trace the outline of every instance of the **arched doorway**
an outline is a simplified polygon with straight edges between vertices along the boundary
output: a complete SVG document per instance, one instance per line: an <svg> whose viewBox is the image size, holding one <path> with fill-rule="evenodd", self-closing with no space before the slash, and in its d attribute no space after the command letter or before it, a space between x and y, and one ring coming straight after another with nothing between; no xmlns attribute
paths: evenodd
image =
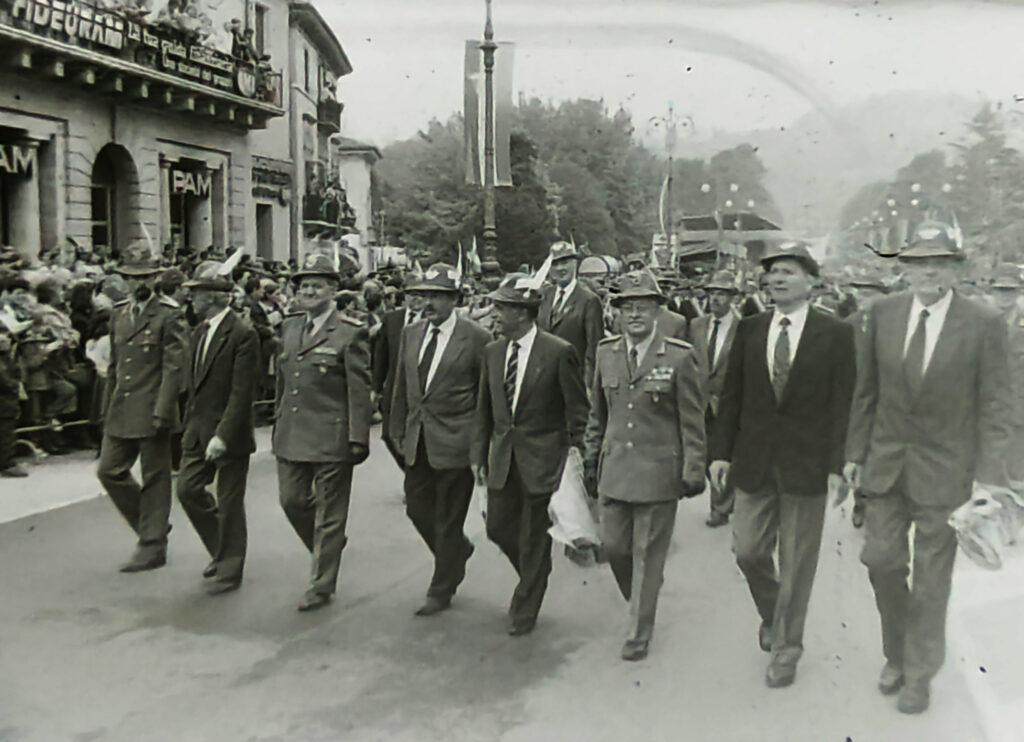
<svg viewBox="0 0 1024 742"><path fill-rule="evenodd" d="M93 249L117 258L124 247L137 237L135 225L138 218L138 201L139 183L137 170L131 156L123 146L111 143L104 146L97 155L93 167L91 183L91 236Z"/></svg>

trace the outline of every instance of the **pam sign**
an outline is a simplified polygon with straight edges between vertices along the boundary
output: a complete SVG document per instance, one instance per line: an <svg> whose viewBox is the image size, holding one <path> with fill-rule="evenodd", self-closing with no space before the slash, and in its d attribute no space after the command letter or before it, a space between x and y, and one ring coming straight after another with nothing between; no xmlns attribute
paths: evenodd
<svg viewBox="0 0 1024 742"><path fill-rule="evenodd" d="M36 166L37 156L36 149L30 146L10 145L1 145L0 150L0 173L11 175L18 175L31 176Z"/></svg>
<svg viewBox="0 0 1024 742"><path fill-rule="evenodd" d="M171 189L174 194L190 195L201 198L207 198L210 194L212 179L207 171L193 171L173 169L170 171Z"/></svg>

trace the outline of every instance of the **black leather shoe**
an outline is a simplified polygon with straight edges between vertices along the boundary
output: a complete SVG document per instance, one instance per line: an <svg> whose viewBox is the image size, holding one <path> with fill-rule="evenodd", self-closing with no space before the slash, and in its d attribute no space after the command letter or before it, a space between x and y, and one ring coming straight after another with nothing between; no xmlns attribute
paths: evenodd
<svg viewBox="0 0 1024 742"><path fill-rule="evenodd" d="M772 648L772 631L771 626L765 623L762 623L759 628L758 636L759 646L762 651L766 652L770 652Z"/></svg>
<svg viewBox="0 0 1024 742"><path fill-rule="evenodd" d="M705 522L705 525L711 528L717 528L728 524L729 520L729 515L722 513L714 512L709 516Z"/></svg>
<svg viewBox="0 0 1024 742"><path fill-rule="evenodd" d="M297 606L297 610L301 612L306 612L316 610L329 604L332 600L332 596L328 594L309 592Z"/></svg>
<svg viewBox="0 0 1024 742"><path fill-rule="evenodd" d="M215 561L211 561L202 571L202 577L205 579L209 579L215 577L217 573L217 564Z"/></svg>
<svg viewBox="0 0 1024 742"><path fill-rule="evenodd" d="M767 686L771 688L782 688L792 685L795 680L796 672L796 667L789 665L770 664L766 673L765 681Z"/></svg>
<svg viewBox="0 0 1024 742"><path fill-rule="evenodd" d="M123 573L132 573L151 570L163 567L166 563L166 554L161 552L149 554L141 553L137 552L131 559L120 567L119 571Z"/></svg>
<svg viewBox="0 0 1024 742"><path fill-rule="evenodd" d="M622 659L628 661L639 661L645 659L648 654L648 650L649 642L638 640L627 640L622 647L621 654Z"/></svg>
<svg viewBox="0 0 1024 742"><path fill-rule="evenodd" d="M511 636L523 636L529 634L534 630L536 623L535 621L518 622L514 621L509 624L507 632Z"/></svg>
<svg viewBox="0 0 1024 742"><path fill-rule="evenodd" d="M415 611L415 616L430 616L435 615L449 608L450 606L450 599L442 599L428 596L424 604Z"/></svg>
<svg viewBox="0 0 1024 742"><path fill-rule="evenodd" d="M930 701L929 687L927 681L921 682L909 682L904 684L899 696L897 706L898 711L905 714L919 714L924 712L929 706Z"/></svg>
<svg viewBox="0 0 1024 742"><path fill-rule="evenodd" d="M904 677L900 669L891 663L887 662L880 675L878 682L878 689L884 695L894 695L903 685L904 681Z"/></svg>
<svg viewBox="0 0 1024 742"><path fill-rule="evenodd" d="M207 584L207 594L212 595L218 595L238 590L242 582L241 578L229 578L227 579L217 579Z"/></svg>

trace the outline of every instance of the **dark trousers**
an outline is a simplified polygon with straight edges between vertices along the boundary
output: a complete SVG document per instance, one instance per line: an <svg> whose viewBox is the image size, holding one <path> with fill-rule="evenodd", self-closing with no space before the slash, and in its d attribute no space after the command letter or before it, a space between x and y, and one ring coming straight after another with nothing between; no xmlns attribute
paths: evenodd
<svg viewBox="0 0 1024 742"><path fill-rule="evenodd" d="M734 517L734 549L738 566L744 574L762 622L772 628L772 664L795 665L803 652L802 640L807 610L818 562L826 503L826 496L795 496L779 492L775 486L768 486L753 494L737 489ZM778 546L778 570L772 555Z"/></svg>
<svg viewBox="0 0 1024 742"><path fill-rule="evenodd" d="M185 512L216 566L218 580L241 580L247 548L247 529L244 501L250 456L223 456L214 462L206 461L204 449L186 449L183 453L177 487L177 496ZM216 480L216 500L206 488Z"/></svg>
<svg viewBox="0 0 1024 742"><path fill-rule="evenodd" d="M647 503L638 503L604 499L601 502L601 523L602 545L621 593L630 605L630 626L628 639L636 641L648 641L652 638L659 592L663 582L664 568L673 532L679 500Z"/></svg>
<svg viewBox="0 0 1024 742"><path fill-rule="evenodd" d="M14 452L16 440L15 428L16 430L17 419L13 417L6 417L0 416L0 470L7 469L14 465Z"/></svg>
<svg viewBox="0 0 1024 742"><path fill-rule="evenodd" d="M104 435L96 474L114 505L137 534L139 549L151 553L162 553L166 551L169 514L171 506L171 481L169 435L168 430L162 430L149 438L129 439ZM138 457L141 457L142 482L141 487L129 471Z"/></svg>
<svg viewBox="0 0 1024 742"><path fill-rule="evenodd" d="M278 476L281 505L292 526L312 555L311 592L330 596L336 589L342 551L347 542L345 533L350 499L353 465L341 462L314 463L310 462L297 462L278 458Z"/></svg>
<svg viewBox="0 0 1024 742"><path fill-rule="evenodd" d="M719 488L713 479L709 477L710 487L710 513L730 516L734 510L735 496L735 490L729 476L723 488ZM705 427L707 440L711 440L716 419L709 406L705 412Z"/></svg>
<svg viewBox="0 0 1024 742"><path fill-rule="evenodd" d="M907 485L902 479L885 495L869 495L866 501L865 524L865 540L860 559L867 566L881 620L883 651L887 661L902 669L907 681L928 681L938 672L945 658L945 625L957 544L955 533L947 522L953 507L917 505L908 495ZM911 523L915 525L912 586L908 586L911 557L908 541L908 534Z"/></svg>
<svg viewBox="0 0 1024 742"><path fill-rule="evenodd" d="M442 600L450 600L465 575L465 566L472 547L463 530L472 494L474 479L470 468L456 469L435 469L430 466L424 442L421 436L415 463L406 468L404 484L407 514L434 557L434 572L426 595Z"/></svg>
<svg viewBox="0 0 1024 742"><path fill-rule="evenodd" d="M517 572L519 580L511 601L509 612L512 622L517 625L531 625L535 623L540 610L552 565L551 555L552 541L547 531L551 524L547 511L551 493L536 494L525 491L517 463L513 458L505 486L501 489L488 491L486 518L487 537L500 548Z"/></svg>

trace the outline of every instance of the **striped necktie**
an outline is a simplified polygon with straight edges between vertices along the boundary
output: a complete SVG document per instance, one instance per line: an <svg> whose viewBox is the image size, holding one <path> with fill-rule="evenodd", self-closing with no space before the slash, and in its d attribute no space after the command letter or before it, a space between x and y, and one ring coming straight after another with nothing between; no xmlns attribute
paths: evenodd
<svg viewBox="0 0 1024 742"><path fill-rule="evenodd" d="M514 411L514 406L516 386L518 370L518 356L520 345L516 342L511 342L511 351L507 363L504 381L504 389L506 398L510 411Z"/></svg>
<svg viewBox="0 0 1024 742"><path fill-rule="evenodd" d="M791 354L790 339L788 333L788 328L791 323L787 317L782 317L779 323L780 329L774 350L772 383L775 393L776 401L780 403L787 382L791 364Z"/></svg>

